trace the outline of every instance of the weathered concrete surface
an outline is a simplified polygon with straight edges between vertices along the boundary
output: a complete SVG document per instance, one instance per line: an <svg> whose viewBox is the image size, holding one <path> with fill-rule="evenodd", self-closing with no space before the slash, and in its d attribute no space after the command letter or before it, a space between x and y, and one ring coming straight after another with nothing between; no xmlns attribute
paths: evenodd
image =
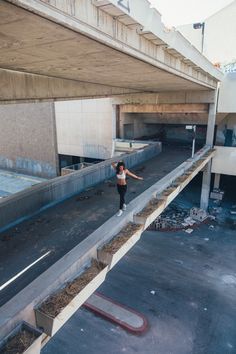
<svg viewBox="0 0 236 354"><path fill-rule="evenodd" d="M111 99L107 98L105 99L98 99L58 102L55 103L55 114L57 133L58 150L59 154L101 159L107 159L113 157L114 145L114 140L116 137L116 108L111 103Z"/></svg>
<svg viewBox="0 0 236 354"><path fill-rule="evenodd" d="M5 170L0 170L0 198L3 197L13 194L30 187L31 186L42 182L46 180L45 179L39 178L32 176L25 175L7 171Z"/></svg>
<svg viewBox="0 0 236 354"><path fill-rule="evenodd" d="M236 147L235 147L216 146L216 154L213 160L212 161L212 173L216 173L229 175L236 176Z"/></svg>
<svg viewBox="0 0 236 354"><path fill-rule="evenodd" d="M108 13L106 8L98 8L90 1L47 2L43 1L10 0L0 2L1 22L0 26L1 36L1 54L0 63L2 82L10 82L9 86L3 85L0 97L1 101L14 100L72 97L70 98L113 95L131 92L147 92L214 89L218 80L222 79L222 74L208 61L179 33L166 33L159 15L155 18L155 11L148 9L149 13L154 16L158 34L152 34L153 28L147 29L134 17L131 21L134 26L122 23L120 18ZM148 1L142 1L138 4L132 1L132 6L139 9ZM123 15L128 16L120 10L116 9Z"/></svg>
<svg viewBox="0 0 236 354"><path fill-rule="evenodd" d="M37 176L47 178L52 178L58 176L58 161L56 133L56 127L54 109L54 103L39 103L36 107L32 104L10 105L0 105L0 142L0 168L6 169Z"/></svg>
<svg viewBox="0 0 236 354"><path fill-rule="evenodd" d="M1 291L1 296L0 305L2 305L44 271L84 239L118 211L119 198L115 188L115 180L112 178L112 184L108 183L102 183L91 190L80 194L81 200L76 196L43 212L39 215L23 223L0 234L1 245L0 252L0 284L3 284L46 252L51 250L50 256L46 258L35 267L21 276L20 278ZM166 148L163 153L134 169L138 175L144 175L144 181L140 182L130 179L127 197L128 203L154 183L166 175L190 156L190 150L174 149ZM83 200L83 196L88 196L89 199Z"/></svg>
<svg viewBox="0 0 236 354"><path fill-rule="evenodd" d="M0 210L1 214L0 225L0 231L18 223L36 213L78 193L88 188L114 176L115 172L111 165L111 161L118 161L117 157L88 167L72 174L55 178L32 187L8 198L0 202ZM161 143L157 142L157 143L150 142L149 146L137 152L122 155L122 160L126 163L127 167L131 167L149 159L157 155L161 152Z"/></svg>
<svg viewBox="0 0 236 354"><path fill-rule="evenodd" d="M135 92L137 92L137 90L115 87L111 87L106 85L86 82L78 80L57 78L44 75L40 75L3 69L0 68L0 101L7 104L31 101L36 102L45 100L46 101L54 101L57 99L72 99L96 97L103 97Z"/></svg>
<svg viewBox="0 0 236 354"><path fill-rule="evenodd" d="M77 350L85 354L135 353L146 354L233 354L236 350L235 324L236 320L236 300L235 296L236 278L235 254L236 250L235 230L231 230L227 225L217 226L214 231L208 229L209 225L203 225L195 230L193 234L189 235L181 231L173 233L145 232L141 240L109 274L106 281L99 290L103 294L140 312L146 317L149 323L149 330L141 337L130 335L120 328L98 317L83 309L79 310L74 316L63 328L42 350L42 354L57 354L73 353ZM193 197L188 200L188 206L192 207L199 197L200 187L194 196L188 191L183 195ZM155 290L155 295L150 294L151 290Z"/></svg>

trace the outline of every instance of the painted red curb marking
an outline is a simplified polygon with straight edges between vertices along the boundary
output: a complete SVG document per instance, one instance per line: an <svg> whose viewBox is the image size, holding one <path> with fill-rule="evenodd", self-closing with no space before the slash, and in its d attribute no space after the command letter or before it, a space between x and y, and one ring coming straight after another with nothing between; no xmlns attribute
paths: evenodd
<svg viewBox="0 0 236 354"><path fill-rule="evenodd" d="M147 329L148 328L148 324L147 320L143 315L132 309L115 301L112 299L107 297L100 293L96 292L95 295L102 298L116 305L117 306L122 308L132 313L141 318L142 318L143 324L143 325L139 327L135 327L130 325L126 322L118 319L107 312L106 312L101 309L86 302L83 305L85 308L106 319L118 325L128 331L134 334L140 334L144 333Z"/></svg>

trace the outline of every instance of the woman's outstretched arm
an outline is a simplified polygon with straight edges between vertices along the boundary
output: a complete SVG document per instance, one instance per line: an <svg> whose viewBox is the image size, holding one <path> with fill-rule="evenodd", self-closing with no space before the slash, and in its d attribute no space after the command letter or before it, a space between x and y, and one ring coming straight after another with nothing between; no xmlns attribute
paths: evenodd
<svg viewBox="0 0 236 354"><path fill-rule="evenodd" d="M142 180L143 180L143 177L140 177L134 174L127 169L126 170L126 174L135 179Z"/></svg>

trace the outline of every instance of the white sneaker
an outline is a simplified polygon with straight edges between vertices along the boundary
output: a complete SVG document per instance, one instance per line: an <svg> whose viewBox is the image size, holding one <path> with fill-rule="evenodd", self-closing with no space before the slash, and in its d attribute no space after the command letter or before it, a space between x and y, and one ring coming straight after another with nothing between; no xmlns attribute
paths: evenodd
<svg viewBox="0 0 236 354"><path fill-rule="evenodd" d="M123 204L123 210L124 212L127 208L126 204Z"/></svg>
<svg viewBox="0 0 236 354"><path fill-rule="evenodd" d="M121 208L117 214L118 217L122 215L123 214L123 210L122 212Z"/></svg>

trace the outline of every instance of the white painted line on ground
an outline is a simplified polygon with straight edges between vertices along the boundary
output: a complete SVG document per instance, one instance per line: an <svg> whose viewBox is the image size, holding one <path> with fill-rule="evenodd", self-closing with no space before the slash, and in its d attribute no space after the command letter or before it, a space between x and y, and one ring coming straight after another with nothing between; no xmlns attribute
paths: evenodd
<svg viewBox="0 0 236 354"><path fill-rule="evenodd" d="M25 268L20 272L12 278L9 280L4 284L0 286L0 291L2 290L15 280L24 273L30 268L40 261L41 260L51 253L51 251L49 251L35 261Z"/></svg>

